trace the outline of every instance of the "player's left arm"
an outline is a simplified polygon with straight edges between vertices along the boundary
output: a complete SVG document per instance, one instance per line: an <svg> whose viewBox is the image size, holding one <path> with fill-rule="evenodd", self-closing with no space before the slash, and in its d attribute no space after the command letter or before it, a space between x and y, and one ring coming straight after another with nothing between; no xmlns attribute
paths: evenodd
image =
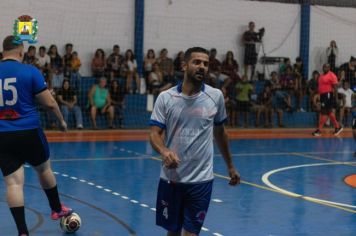
<svg viewBox="0 0 356 236"><path fill-rule="evenodd" d="M218 125L214 126L214 137L217 145L222 155L227 166L230 178L230 180L229 184L232 185L236 185L240 183L240 175L238 171L235 168L233 163L231 154L229 150L229 146L228 137L223 124Z"/></svg>

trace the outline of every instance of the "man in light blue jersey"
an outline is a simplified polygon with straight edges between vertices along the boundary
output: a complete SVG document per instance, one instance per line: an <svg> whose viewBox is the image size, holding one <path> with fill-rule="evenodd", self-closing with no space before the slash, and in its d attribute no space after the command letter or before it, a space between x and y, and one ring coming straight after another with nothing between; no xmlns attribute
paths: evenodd
<svg viewBox="0 0 356 236"><path fill-rule="evenodd" d="M189 48L185 53L184 74L183 82L172 88L161 93L156 101L150 122L151 127L150 140L152 146L162 157L163 164L161 170L156 209L156 224L166 229L168 236L191 236L198 235L202 226L208 209L211 196L213 180L213 138L214 138L225 160L230 178L230 185L236 185L240 183L240 176L234 167L228 145L228 139L223 124L227 119L223 95L221 91L204 84L208 71L209 58L207 50L199 47Z"/></svg>
<svg viewBox="0 0 356 236"><path fill-rule="evenodd" d="M73 211L61 204L57 188L56 180L51 168L49 158L49 148L45 135L40 127L39 116L37 110L36 99L40 105L54 112L60 123L61 128L65 131L68 128L66 124L56 102L48 90L43 77L38 69L31 65L26 65L21 63L24 54L22 43L17 43L14 36L7 36L3 42L3 53L4 57L0 64L0 168L2 172L6 186L6 196L8 205L16 224L19 236L28 236L29 234L25 219L23 185L24 187L24 169L23 165L27 163L34 167L37 173L41 185L47 197L52 211L51 217L54 221L69 214ZM6 219L1 219L3 223Z"/></svg>

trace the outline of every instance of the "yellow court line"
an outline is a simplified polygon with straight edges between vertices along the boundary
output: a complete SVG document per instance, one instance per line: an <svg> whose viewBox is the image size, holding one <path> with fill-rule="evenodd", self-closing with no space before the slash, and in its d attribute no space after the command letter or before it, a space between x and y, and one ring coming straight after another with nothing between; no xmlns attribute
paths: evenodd
<svg viewBox="0 0 356 236"><path fill-rule="evenodd" d="M333 163L339 163L339 161L337 161L330 159L320 157L308 154L293 152L295 153L290 153L290 155L292 155L299 156L311 159L320 160ZM355 166L356 166L356 164L342 163L339 165Z"/></svg>
<svg viewBox="0 0 356 236"><path fill-rule="evenodd" d="M261 185L254 183L249 182L247 181L241 180L241 183L244 184L258 188L269 191L281 194L288 197L300 199L318 204L330 207L340 209L338 210L343 210L352 213L356 214L356 210L353 210L348 208L335 205L319 201L314 199L310 199L309 197L305 196L296 197L296 196L286 194L277 190ZM222 175L220 174L214 173L214 176L224 179L229 180L231 179L227 176ZM155 157L151 157L152 160L158 161L162 161L162 159L160 158Z"/></svg>

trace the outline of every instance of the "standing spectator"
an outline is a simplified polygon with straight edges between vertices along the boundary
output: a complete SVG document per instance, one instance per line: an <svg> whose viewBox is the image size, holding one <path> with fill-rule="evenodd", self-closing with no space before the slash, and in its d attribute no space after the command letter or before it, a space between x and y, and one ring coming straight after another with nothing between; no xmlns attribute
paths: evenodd
<svg viewBox="0 0 356 236"><path fill-rule="evenodd" d="M282 77L286 75L287 66L288 67L292 66L291 65L291 62L289 58L286 58L282 61L284 62L280 64L279 67L279 76Z"/></svg>
<svg viewBox="0 0 356 236"><path fill-rule="evenodd" d="M265 122L264 127L267 128L271 128L272 126L272 115L273 111L272 106L272 93L270 85L266 85L263 90L258 96L257 101L258 107L256 113L256 127L258 127L260 122L260 116L262 112L264 115Z"/></svg>
<svg viewBox="0 0 356 236"><path fill-rule="evenodd" d="M103 77L105 74L106 65L105 54L103 50L104 49L97 49L95 53L94 57L92 60L91 66L92 72L93 77L98 78L96 79Z"/></svg>
<svg viewBox="0 0 356 236"><path fill-rule="evenodd" d="M244 75L249 79L247 80L252 80L254 76L256 63L257 63L258 54L256 45L257 43L261 43L262 38L264 34L264 29L262 28L259 32L255 32L255 23L251 21L248 26L248 31L245 31L242 38L243 43L245 47L244 58ZM251 66L251 70L250 77L248 77L248 70Z"/></svg>
<svg viewBox="0 0 356 236"><path fill-rule="evenodd" d="M309 104L310 108L313 108L313 105L314 97L318 95L318 81L320 74L318 71L313 71L312 76L312 77L308 82L307 88L308 90L309 100Z"/></svg>
<svg viewBox="0 0 356 236"><path fill-rule="evenodd" d="M36 57L36 47L31 45L30 47L29 45L28 51L25 53L23 61L24 64L36 65L37 62Z"/></svg>
<svg viewBox="0 0 356 236"><path fill-rule="evenodd" d="M248 117L250 110L250 105L251 95L253 92L253 87L247 80L247 76L243 75L240 82L237 83L236 88L236 95L237 93L236 100L236 107L237 113L236 111L237 121L237 126L239 126L240 117L240 113L244 114L243 115L244 121L244 127L247 128L248 126Z"/></svg>
<svg viewBox="0 0 356 236"><path fill-rule="evenodd" d="M120 53L120 49L119 45L114 45L113 47L113 51L109 56L107 59L107 69L110 75L110 80L117 79L122 80L122 67L124 62L124 58ZM123 80L121 84L122 86L123 84Z"/></svg>
<svg viewBox="0 0 356 236"><path fill-rule="evenodd" d="M354 91L350 89L350 87L349 82L345 81L344 81L341 88L338 88L338 92L339 96L341 94L343 98L343 106L340 108L339 113L339 119L340 123L344 125L346 127L348 127L348 117L351 112L352 104L352 100L354 96Z"/></svg>
<svg viewBox="0 0 356 236"><path fill-rule="evenodd" d="M124 116L123 118L124 102L124 95L123 90L120 86L117 80L113 79L110 84L110 88L111 104L114 108L115 117L117 117L119 125L119 128L123 128L123 122Z"/></svg>
<svg viewBox="0 0 356 236"><path fill-rule="evenodd" d="M80 88L80 84L81 76L79 72L79 70L81 66L81 61L79 57L78 58L78 54L75 50L72 54L71 66L70 68L71 72L71 76L70 80L71 86L77 90L81 89Z"/></svg>
<svg viewBox="0 0 356 236"><path fill-rule="evenodd" d="M330 46L326 49L327 61L330 66L332 72L336 73L336 64L339 52L335 39L330 42Z"/></svg>
<svg viewBox="0 0 356 236"><path fill-rule="evenodd" d="M49 56L46 52L46 48L43 46L42 45L39 49L39 51L37 57L37 64L36 66L38 67L45 79L49 88L52 88L52 84L51 67L51 60Z"/></svg>
<svg viewBox="0 0 356 236"><path fill-rule="evenodd" d="M107 83L107 79L105 77L101 77L99 80L99 84L97 85L93 85L90 90L88 94L90 113L91 116L92 128L97 130L96 117L98 111L102 114L107 114L108 116L108 127L110 128L114 128L113 124L114 114L114 108L112 105L110 94L107 88L106 87Z"/></svg>
<svg viewBox="0 0 356 236"><path fill-rule="evenodd" d="M83 124L82 113L80 108L77 104L77 95L76 91L72 88L70 87L70 83L68 79L64 79L63 81L62 88L58 90L57 95L57 99L60 104L61 111L66 122L68 125L68 119L70 112L74 112L76 123L76 128L79 129L83 129Z"/></svg>
<svg viewBox="0 0 356 236"><path fill-rule="evenodd" d="M341 133L343 129L337 121L335 115L333 111L335 108L335 98L338 81L336 75L330 71L330 64L323 64L323 70L324 74L320 75L318 83L318 91L320 95L321 108L321 112L320 117L318 129L312 133L315 136L321 136L321 130L329 117L335 128L334 135L337 135Z"/></svg>
<svg viewBox="0 0 356 236"><path fill-rule="evenodd" d="M149 49L144 59L144 75L147 80L149 75L153 70L153 66L156 62L155 53L153 49Z"/></svg>
<svg viewBox="0 0 356 236"><path fill-rule="evenodd" d="M62 59L60 55L58 53L57 46L55 45L51 45L49 49L49 50L48 54L51 60L50 66L51 64L52 83L53 89L55 90L59 89L62 85L63 79L64 79L63 74L63 68Z"/></svg>
<svg viewBox="0 0 356 236"><path fill-rule="evenodd" d="M132 83L134 80L136 84L135 85L136 93L139 93L140 85L140 79L137 70L137 64L133 51L130 49L128 49L125 53L125 64L127 68L127 72L126 89L129 93L133 93L134 90L132 88Z"/></svg>
<svg viewBox="0 0 356 236"><path fill-rule="evenodd" d="M71 77L71 71L72 57L73 45L71 43L67 43L65 46L65 50L66 52L64 56L63 57L63 74L65 78L70 79ZM71 83L72 85L72 82Z"/></svg>
<svg viewBox="0 0 356 236"><path fill-rule="evenodd" d="M340 66L339 70L344 70L345 72L345 80L349 82L350 83L350 87L353 88L356 86L356 80L355 76L356 66L356 57L355 59L352 55L349 61L345 63Z"/></svg>

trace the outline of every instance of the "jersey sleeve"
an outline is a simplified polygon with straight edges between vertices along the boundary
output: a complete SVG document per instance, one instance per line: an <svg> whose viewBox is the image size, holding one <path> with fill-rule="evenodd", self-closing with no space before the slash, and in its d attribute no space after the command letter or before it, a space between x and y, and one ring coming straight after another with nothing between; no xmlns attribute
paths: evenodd
<svg viewBox="0 0 356 236"><path fill-rule="evenodd" d="M333 73L331 73L331 78L330 76L331 80L331 84L333 85L338 84L338 80L336 75Z"/></svg>
<svg viewBox="0 0 356 236"><path fill-rule="evenodd" d="M163 129L167 128L166 127L166 116L167 118L166 111L165 98L164 93L161 93L158 97L155 103L154 107L149 123L150 126L157 126Z"/></svg>
<svg viewBox="0 0 356 236"><path fill-rule="evenodd" d="M214 119L214 125L219 125L223 124L227 120L227 116L226 111L224 99L223 95L221 91L219 91L219 94L217 102L217 112Z"/></svg>
<svg viewBox="0 0 356 236"><path fill-rule="evenodd" d="M31 67L32 77L32 84L33 90L35 95L47 89L47 85L42 74L41 73L37 68Z"/></svg>

